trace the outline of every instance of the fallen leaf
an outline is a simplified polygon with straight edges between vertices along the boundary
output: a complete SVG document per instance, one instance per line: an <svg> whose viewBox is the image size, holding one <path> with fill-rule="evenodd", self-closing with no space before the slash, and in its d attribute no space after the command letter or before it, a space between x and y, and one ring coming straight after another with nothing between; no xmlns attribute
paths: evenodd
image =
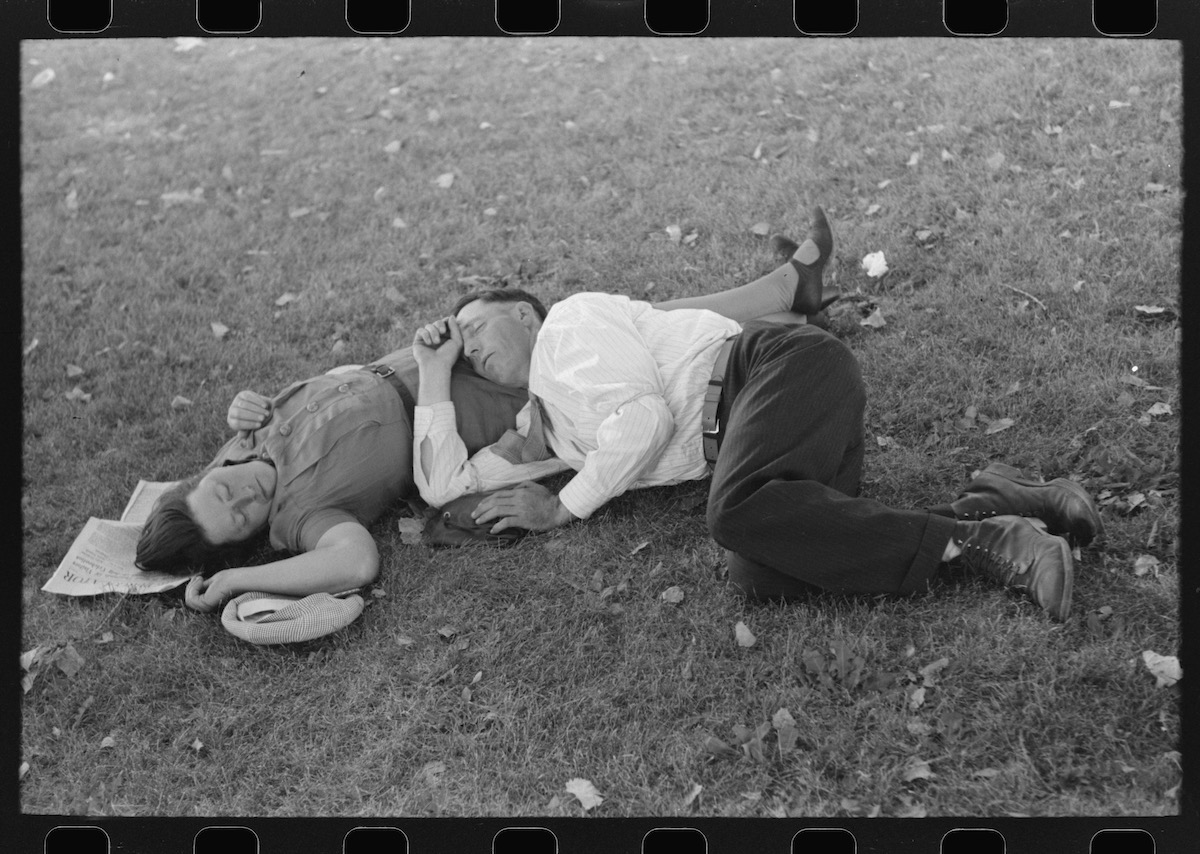
<svg viewBox="0 0 1200 854"><path fill-rule="evenodd" d="M36 75L31 82L31 87L36 89L41 88L53 81L57 75L52 68L46 68Z"/></svg>
<svg viewBox="0 0 1200 854"><path fill-rule="evenodd" d="M921 779L929 779L935 776L931 770L929 763L923 760L917 759L913 759L905 769L902 775L903 782L911 782Z"/></svg>
<svg viewBox="0 0 1200 854"><path fill-rule="evenodd" d="M1143 189L1148 193L1161 193L1165 192L1167 188L1162 184L1152 182L1146 184Z"/></svg>
<svg viewBox="0 0 1200 854"><path fill-rule="evenodd" d="M1153 418L1161 415L1169 415L1174 413L1170 405L1162 402L1155 402L1145 413Z"/></svg>
<svg viewBox="0 0 1200 854"><path fill-rule="evenodd" d="M737 758L742 755L736 750L722 740L714 736L707 736L703 744L703 749L709 754L719 758Z"/></svg>
<svg viewBox="0 0 1200 854"><path fill-rule="evenodd" d="M114 636L112 632L106 631L94 643L101 644L105 644L113 642Z"/></svg>
<svg viewBox="0 0 1200 854"><path fill-rule="evenodd" d="M455 177L454 173L443 173L433 180L436 186L442 189L449 189L452 185L454 183Z"/></svg>
<svg viewBox="0 0 1200 854"><path fill-rule="evenodd" d="M1131 102L1123 102L1115 99L1109 101L1108 106L1109 109L1116 109L1123 108L1131 106Z"/></svg>
<svg viewBox="0 0 1200 854"><path fill-rule="evenodd" d="M697 231L693 230L683 238L683 243L686 245L692 245L697 241L699 236Z"/></svg>
<svg viewBox="0 0 1200 854"><path fill-rule="evenodd" d="M752 159L757 160L762 160L762 145L760 142L756 147L752 155Z"/></svg>
<svg viewBox="0 0 1200 854"><path fill-rule="evenodd" d="M172 400L170 404L171 408L175 410L180 410L185 409L193 405L192 401L180 395L176 395Z"/></svg>
<svg viewBox="0 0 1200 854"><path fill-rule="evenodd" d="M932 727L924 722L915 720L906 723L906 730L911 734L921 737L928 735L932 732Z"/></svg>
<svg viewBox="0 0 1200 854"><path fill-rule="evenodd" d="M935 684L934 679L949 663L949 659L943 657L919 669L918 673L922 678L926 686L932 686Z"/></svg>
<svg viewBox="0 0 1200 854"><path fill-rule="evenodd" d="M294 219L305 217L311 213L311 209L307 207L297 207L289 210L289 218Z"/></svg>
<svg viewBox="0 0 1200 854"><path fill-rule="evenodd" d="M893 816L897 818L925 818L927 814L926 808L921 804L912 802L906 798L902 798L903 806L902 808L893 812Z"/></svg>
<svg viewBox="0 0 1200 854"><path fill-rule="evenodd" d="M680 604L684 599L684 593L682 589L677 586L671 586L662 592L660 598L664 601L670 604Z"/></svg>
<svg viewBox="0 0 1200 854"><path fill-rule="evenodd" d="M752 647L756 642L756 638L743 621L738 621L735 626L734 630L735 634L735 639L738 645L744 648Z"/></svg>
<svg viewBox="0 0 1200 854"><path fill-rule="evenodd" d="M406 545L419 545L422 540L422 532L424 528L424 521L411 517L405 517L398 520L397 526L401 536L401 541Z"/></svg>
<svg viewBox="0 0 1200 854"><path fill-rule="evenodd" d="M574 795L579 801L586 812L600 805L604 799L589 780L581 778L573 778L566 783L565 788L568 793Z"/></svg>
<svg viewBox="0 0 1200 854"><path fill-rule="evenodd" d="M926 689L922 686L914 689L909 696L908 701L908 708L913 711L918 710L924 704Z"/></svg>
<svg viewBox="0 0 1200 854"><path fill-rule="evenodd" d="M703 790L703 786L699 784L693 784L688 794L683 801L683 807L689 807L693 803ZM24 766L27 767L27 762Z"/></svg>
<svg viewBox="0 0 1200 854"><path fill-rule="evenodd" d="M395 217L392 222L392 227L396 229L404 229L408 227L407 223L403 219L399 217Z"/></svg>
<svg viewBox="0 0 1200 854"><path fill-rule="evenodd" d="M1053 125L1046 124L1043 129L1044 133L1048 135L1060 135L1063 131L1063 126Z"/></svg>
<svg viewBox="0 0 1200 854"><path fill-rule="evenodd" d="M30 765L28 761L23 761L19 767L19 772L18 781L22 780L26 775L30 769Z"/></svg>
<svg viewBox="0 0 1200 854"><path fill-rule="evenodd" d="M484 130L490 129L494 126L490 122L484 121L479 124L479 129Z"/></svg>
<svg viewBox="0 0 1200 854"><path fill-rule="evenodd" d="M992 421L984 432L984 435L990 435L1007 429L1013 426L1015 422L1011 419L1007 418L1000 418Z"/></svg>
<svg viewBox="0 0 1200 854"><path fill-rule="evenodd" d="M986 768L973 772L972 776L975 777L985 779L991 779L999 776L1001 772L999 770L992 768Z"/></svg>
<svg viewBox="0 0 1200 854"><path fill-rule="evenodd" d="M920 151L914 151L910 156L906 164L907 167L913 167L917 166L921 158Z"/></svg>
<svg viewBox="0 0 1200 854"><path fill-rule="evenodd" d="M915 231L915 236L918 241L923 242L927 241L932 235L932 231L927 229Z"/></svg>
<svg viewBox="0 0 1200 854"><path fill-rule="evenodd" d="M65 393L64 395L68 400L86 403L90 401L92 396L88 393L85 393L79 386L75 386L71 391Z"/></svg>
<svg viewBox="0 0 1200 854"><path fill-rule="evenodd" d="M443 761L435 760L424 765L415 775L418 781L422 781L431 786L437 786L447 769L446 765Z"/></svg>
<svg viewBox="0 0 1200 854"><path fill-rule="evenodd" d="M188 37L184 36L175 38L175 52L186 52L206 45L204 38L194 37Z"/></svg>
<svg viewBox="0 0 1200 854"><path fill-rule="evenodd" d="M415 640L406 636L396 636L395 641L398 646L405 647L414 645Z"/></svg>
<svg viewBox="0 0 1200 854"><path fill-rule="evenodd" d="M880 181L877 185L877 189L884 189L892 183L891 179L887 179Z"/></svg>
<svg viewBox="0 0 1200 854"><path fill-rule="evenodd" d="M868 317L860 321L860 325L878 329L886 326L886 321L880 309L876 308Z"/></svg>
<svg viewBox="0 0 1200 854"><path fill-rule="evenodd" d="M942 149L940 155L942 162L949 162L955 159L953 154L947 149Z"/></svg>
<svg viewBox="0 0 1200 854"><path fill-rule="evenodd" d="M866 216L871 216L881 210L881 205L877 204L871 204L866 211Z"/></svg>
<svg viewBox="0 0 1200 854"><path fill-rule="evenodd" d="M40 341L35 337L32 342L23 350L23 358L29 356L39 345Z"/></svg>
<svg viewBox="0 0 1200 854"><path fill-rule="evenodd" d="M765 222L758 222L751 227L750 231L757 236L764 237L770 233L771 227L769 223Z"/></svg>
<svg viewBox="0 0 1200 854"><path fill-rule="evenodd" d="M1153 305L1136 305L1134 307L1137 312L1150 316L1160 315L1168 311L1164 307Z"/></svg>
<svg viewBox="0 0 1200 854"><path fill-rule="evenodd" d="M446 625L438 629L438 634L447 640L451 639L458 633L458 629L451 625Z"/></svg>
<svg viewBox="0 0 1200 854"><path fill-rule="evenodd" d="M65 205L68 211L74 212L78 210L79 206L77 190L72 187L65 200Z"/></svg>
<svg viewBox="0 0 1200 854"><path fill-rule="evenodd" d="M115 739L110 735L101 740L100 749L110 749L115 747L116 743Z"/></svg>
<svg viewBox="0 0 1200 854"><path fill-rule="evenodd" d="M406 301L402 293L395 286L389 286L382 291L385 298L394 303L402 303Z"/></svg>
<svg viewBox="0 0 1200 854"><path fill-rule="evenodd" d="M299 298L296 294L289 292L285 292L276 299L274 303L277 307L283 307L290 303L295 301Z"/></svg>
<svg viewBox="0 0 1200 854"><path fill-rule="evenodd" d="M571 120L566 120L563 124L564 129L570 131L575 131L578 127L577 123Z"/></svg>
<svg viewBox="0 0 1200 854"><path fill-rule="evenodd" d="M1160 562L1156 557L1149 555L1141 555L1135 560L1134 567L1134 572L1135 576L1140 577L1150 574L1158 578Z"/></svg>
<svg viewBox="0 0 1200 854"><path fill-rule="evenodd" d="M196 204L204 202L204 188L198 187L191 191L172 191L164 193L160 196L161 201L167 206L178 204L185 204L189 203Z"/></svg>
<svg viewBox="0 0 1200 854"><path fill-rule="evenodd" d="M643 541L630 552L630 557L635 555L646 548L650 545L650 541Z"/></svg>
<svg viewBox="0 0 1200 854"><path fill-rule="evenodd" d="M682 229L677 225L672 224L667 226L665 230L670 240L673 244L677 244L681 241L682 235Z"/></svg>
<svg viewBox="0 0 1200 854"><path fill-rule="evenodd" d="M1155 677L1157 688L1168 687L1175 684L1182 676L1182 671L1176 656L1163 656L1147 649L1142 654L1142 658L1146 666Z"/></svg>
<svg viewBox="0 0 1200 854"><path fill-rule="evenodd" d="M66 376L72 379L83 375L86 372L82 368L73 364L68 364L66 367Z"/></svg>
<svg viewBox="0 0 1200 854"><path fill-rule="evenodd" d="M1000 168L1004 163L1006 159L1004 154L1001 152L997 152L986 159L986 163L989 169L994 172Z"/></svg>
<svg viewBox="0 0 1200 854"><path fill-rule="evenodd" d="M884 254L882 251L866 254L862 260L861 265L869 277L878 278L884 275L888 272L888 268Z"/></svg>
<svg viewBox="0 0 1200 854"><path fill-rule="evenodd" d="M192 750L198 753L202 751L204 747L204 743L197 737L190 746Z"/></svg>
<svg viewBox="0 0 1200 854"><path fill-rule="evenodd" d="M383 149L386 153L393 154L399 152L401 148L401 144L399 140L394 140L386 144Z"/></svg>
<svg viewBox="0 0 1200 854"><path fill-rule="evenodd" d="M491 207L484 209L483 214L489 217L493 217L498 215L498 211L495 207Z"/></svg>

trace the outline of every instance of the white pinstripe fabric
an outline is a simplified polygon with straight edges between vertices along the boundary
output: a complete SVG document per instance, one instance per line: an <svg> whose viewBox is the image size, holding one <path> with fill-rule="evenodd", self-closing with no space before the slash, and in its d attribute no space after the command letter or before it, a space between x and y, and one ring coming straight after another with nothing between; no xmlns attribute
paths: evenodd
<svg viewBox="0 0 1200 854"><path fill-rule="evenodd" d="M512 465L485 449L469 460L455 433L453 403L417 408L415 420L415 454L426 437L430 440L433 461L428 479L418 464L415 478L424 499L437 507L462 494L490 490L573 467L577 473L558 495L563 504L577 517L586 518L607 501L627 490L704 478L709 474L699 435L703 395L722 341L741 330L737 323L711 312L699 310L657 311L648 303L608 294L577 294L556 304L545 319L534 348L530 373L529 391L542 399L548 422L547 440L558 460ZM518 432L528 433L528 407L518 415Z"/></svg>
<svg viewBox="0 0 1200 854"><path fill-rule="evenodd" d="M364 599L358 594L340 597L325 593L314 594L298 599L256 621L241 620L238 616L238 606L246 602L264 598L279 599L287 597L249 591L229 601L223 609L221 619L223 626L232 634L251 643L266 645L307 641L337 631L353 622L363 612Z"/></svg>

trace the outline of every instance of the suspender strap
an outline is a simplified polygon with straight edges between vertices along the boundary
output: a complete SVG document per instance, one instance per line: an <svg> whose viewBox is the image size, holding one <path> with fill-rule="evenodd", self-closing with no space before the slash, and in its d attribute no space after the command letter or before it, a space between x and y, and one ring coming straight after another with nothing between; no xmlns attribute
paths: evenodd
<svg viewBox="0 0 1200 854"><path fill-rule="evenodd" d="M719 408L721 403L726 369L735 336L726 340L721 347L713 367L713 372L706 389L701 415L702 421L702 440L704 457L711 467L715 465L722 432L722 426L719 420Z"/></svg>
<svg viewBox="0 0 1200 854"><path fill-rule="evenodd" d="M384 364L367 365L365 369L388 381L400 396L411 425L414 419L415 401L410 391L392 367Z"/></svg>

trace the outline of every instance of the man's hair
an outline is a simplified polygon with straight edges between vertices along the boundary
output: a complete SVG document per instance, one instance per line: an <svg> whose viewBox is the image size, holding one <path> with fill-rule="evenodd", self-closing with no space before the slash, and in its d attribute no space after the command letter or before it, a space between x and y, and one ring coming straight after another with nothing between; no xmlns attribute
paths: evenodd
<svg viewBox="0 0 1200 854"><path fill-rule="evenodd" d="M137 545L135 563L140 570L162 572L174 575L189 575L199 570L207 574L211 570L229 565L230 558L247 552L247 543L217 545L210 542L196 521L186 499L206 472L202 472L163 493L156 503L142 531Z"/></svg>
<svg viewBox="0 0 1200 854"><path fill-rule="evenodd" d="M455 304L451 312L451 316L457 316L458 312L467 305L477 300L490 303L517 302L528 302L541 320L546 320L547 310L540 300L529 292L520 289L510 288L492 288L469 293L461 297Z"/></svg>

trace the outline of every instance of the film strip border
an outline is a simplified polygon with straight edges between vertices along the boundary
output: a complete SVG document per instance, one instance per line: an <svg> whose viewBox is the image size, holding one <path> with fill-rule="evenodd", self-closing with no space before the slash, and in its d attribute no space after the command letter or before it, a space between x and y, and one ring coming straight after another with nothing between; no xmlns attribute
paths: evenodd
<svg viewBox="0 0 1200 854"><path fill-rule="evenodd" d="M1174 0L867 0L392 0L309 0L305 2L273 2L269 0L194 0L172 3L149 3L136 0L45 0L45 22L52 32L71 35L140 34L147 27L156 31L189 27L211 34L332 34L399 35L454 34L575 35L579 34L728 36L733 35L958 35L963 36L1054 35L1129 37L1171 37L1179 33L1191 3Z"/></svg>
<svg viewBox="0 0 1200 854"><path fill-rule="evenodd" d="M1002 828L977 826L978 822L879 820L849 828L836 826L805 827L801 822L782 820L700 821L694 826L675 826L687 822L638 819L608 820L598 835L596 822L583 819L555 821L544 827L492 819L467 821L428 819L393 822L264 820L226 823L179 819L112 823L107 825L58 825L43 831L35 826L13 851L52 854L102 854L143 851L158 854L269 854L273 852L304 852L308 854L421 854L425 852L496 854L564 854L599 851L635 854L713 854L749 852L756 854L857 854L861 852L927 852L931 854L996 854L1055 851L1073 854L1147 854L1190 851L1190 839L1177 823L1158 821L1151 827L1128 827L1117 821L1075 820L1048 835L1034 823L1008 820ZM31 824L53 825L53 818Z"/></svg>

